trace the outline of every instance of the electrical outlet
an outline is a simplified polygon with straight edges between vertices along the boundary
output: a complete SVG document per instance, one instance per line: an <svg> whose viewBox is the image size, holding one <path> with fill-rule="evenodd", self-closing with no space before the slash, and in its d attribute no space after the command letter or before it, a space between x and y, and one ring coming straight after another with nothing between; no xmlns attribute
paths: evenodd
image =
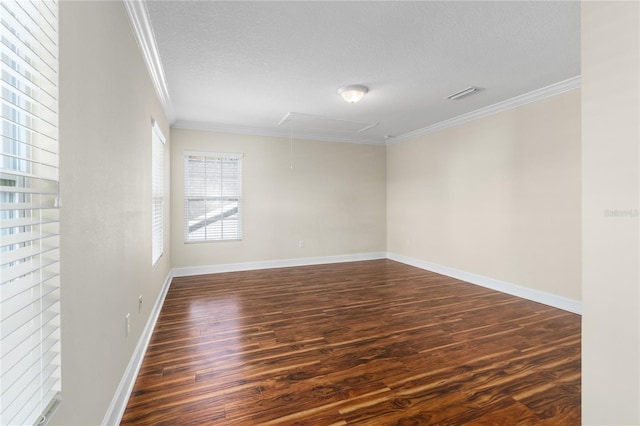
<svg viewBox="0 0 640 426"><path fill-rule="evenodd" d="M141 294L138 299L138 312L141 313L143 300L143 296Z"/></svg>
<svg viewBox="0 0 640 426"><path fill-rule="evenodd" d="M305 242L304 244L304 240L299 240L298 245L299 248L304 248Z"/></svg>
<svg viewBox="0 0 640 426"><path fill-rule="evenodd" d="M127 313L125 319L125 325L126 327L125 332L126 334L124 335L128 336L130 332L130 313Z"/></svg>

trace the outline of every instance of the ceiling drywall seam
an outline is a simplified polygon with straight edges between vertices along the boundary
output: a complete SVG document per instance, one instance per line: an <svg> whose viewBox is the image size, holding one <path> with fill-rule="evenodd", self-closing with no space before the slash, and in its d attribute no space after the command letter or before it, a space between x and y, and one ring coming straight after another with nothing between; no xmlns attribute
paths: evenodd
<svg viewBox="0 0 640 426"><path fill-rule="evenodd" d="M290 138L290 130L288 126L280 128L269 128L246 126L235 126L223 124L178 120L171 127L176 128L190 130L199 130L215 132L261 136L274 137L281 137ZM312 140L332 142L373 145L384 145L384 139L368 138L356 138L333 136L328 136L320 134L312 133L294 127L293 132L294 139Z"/></svg>
<svg viewBox="0 0 640 426"><path fill-rule="evenodd" d="M396 137L387 141L387 145L392 145L398 143L423 135L436 132L444 129L460 125L464 123L531 103L569 91L577 89L581 87L581 76L578 76L559 82L489 106L419 129Z"/></svg>
<svg viewBox="0 0 640 426"><path fill-rule="evenodd" d="M150 20L145 1L133 0L122 0L127 11L132 29L142 54L155 90L169 123L174 121L169 92Z"/></svg>

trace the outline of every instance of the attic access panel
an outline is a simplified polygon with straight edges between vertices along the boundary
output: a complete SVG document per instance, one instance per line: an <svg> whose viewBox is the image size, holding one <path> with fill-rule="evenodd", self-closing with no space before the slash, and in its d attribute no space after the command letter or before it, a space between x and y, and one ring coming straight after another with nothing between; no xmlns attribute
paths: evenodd
<svg viewBox="0 0 640 426"><path fill-rule="evenodd" d="M378 125L378 123L369 123L345 120L332 118L318 115L290 112L278 123L282 126L288 126L296 129L300 129L349 133L361 133Z"/></svg>

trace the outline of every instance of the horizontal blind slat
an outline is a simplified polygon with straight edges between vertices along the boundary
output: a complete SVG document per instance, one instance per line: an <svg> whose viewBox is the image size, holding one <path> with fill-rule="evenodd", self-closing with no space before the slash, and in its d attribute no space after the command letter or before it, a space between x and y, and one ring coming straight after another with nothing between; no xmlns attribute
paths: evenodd
<svg viewBox="0 0 640 426"><path fill-rule="evenodd" d="M5 153L14 152L19 152L34 148L53 154L58 155L58 150L57 141L50 136L40 134L40 133L25 129L19 129L14 126L3 126L0 135L4 147ZM16 145L8 149L6 147L8 147L12 145Z"/></svg>
<svg viewBox="0 0 640 426"><path fill-rule="evenodd" d="M30 231L32 232L27 232L5 236L0 236L0 246L4 247L7 246L15 245L38 240L43 240L49 238L57 237L59 235L56 233L44 233L36 232Z"/></svg>
<svg viewBox="0 0 640 426"><path fill-rule="evenodd" d="M21 170L15 167L19 164L26 166L31 169L39 167L48 167L57 169L58 159L58 155L41 151L35 148L32 148L30 153L2 154L0 156L0 161L4 170ZM13 164L13 167L9 166Z"/></svg>
<svg viewBox="0 0 640 426"><path fill-rule="evenodd" d="M53 61L47 64L52 68L57 69L57 44L55 40L57 29L57 18L49 13L43 15L34 2L17 1L19 7L10 7L10 3L15 3L11 1L4 2L3 24L8 28L14 30L20 40L23 40L25 47L29 47L31 57L39 57L42 48L48 50ZM38 19L33 19L36 15ZM40 67L37 71L41 72ZM47 16L51 17L49 20Z"/></svg>
<svg viewBox="0 0 640 426"><path fill-rule="evenodd" d="M0 223L0 229L20 228L30 226L35 226L41 224L45 224L57 222L57 218L37 217L24 217L26 218L12 219L3 219Z"/></svg>
<svg viewBox="0 0 640 426"><path fill-rule="evenodd" d="M2 308L1 316L3 320L7 319L20 310L22 306L26 306L37 301L40 298L47 296L59 288L59 281L55 280L51 280L46 283L39 282L38 284L30 287L24 287L22 283L28 280L22 280L14 286L14 284L17 280L14 281L3 285L0 287L8 290L0 305Z"/></svg>
<svg viewBox="0 0 640 426"><path fill-rule="evenodd" d="M39 134L53 139L57 138L57 128L41 120L33 121L29 121L21 122L15 119L2 116L4 123L13 126L20 131L30 132L34 132ZM3 126L2 135L11 136L11 135L5 133L5 126Z"/></svg>
<svg viewBox="0 0 640 426"><path fill-rule="evenodd" d="M47 205L40 205L36 203L22 203L18 202L8 203L0 203L0 210L4 211L25 210L42 210L51 209L55 208L55 197L51 198L53 199L47 201Z"/></svg>
<svg viewBox="0 0 640 426"><path fill-rule="evenodd" d="M59 288L59 275L58 271L46 270L42 270L39 277L29 276L21 277L12 281L12 282L4 285L0 285L0 291L2 295L2 300L8 300L23 292L29 291L38 286L44 286L50 288Z"/></svg>
<svg viewBox="0 0 640 426"><path fill-rule="evenodd" d="M59 337L57 333L59 330L59 325L52 321L40 328L41 336L28 335L16 343L10 349L4 344L0 356L0 373L4 376L13 368L25 357L30 353L38 348L42 347L46 353L50 352L59 342ZM8 341L11 339L7 338L7 343L15 343Z"/></svg>
<svg viewBox="0 0 640 426"><path fill-rule="evenodd" d="M36 179L41 178L46 180L57 181L57 168L44 166L40 169L41 175L34 173L26 172L22 171L18 171L14 169L0 167L0 176L4 175L7 176L18 177L31 178Z"/></svg>
<svg viewBox="0 0 640 426"><path fill-rule="evenodd" d="M4 347L11 348L18 347L19 344L25 340L34 339L40 344L40 333L43 328L40 323L47 323L54 319L58 314L54 312L49 312L44 309L41 312L29 311L34 307L28 306L22 311L18 312L15 320L7 324L1 324L0 327L2 330L2 338L0 341L3 346L2 350L5 351ZM42 300L52 307L55 302L51 300L47 301ZM36 323L33 320L38 317L41 320ZM19 323L18 320L24 320Z"/></svg>
<svg viewBox="0 0 640 426"><path fill-rule="evenodd" d="M51 195L55 196L58 194L57 187L53 186L47 189L43 188L38 188L32 187L28 188L15 186L0 186L0 191L9 194L34 194ZM0 179L3 179L1 174Z"/></svg>
<svg viewBox="0 0 640 426"><path fill-rule="evenodd" d="M0 280L0 284L4 285L18 278L46 268L58 262L58 260L53 258L47 258L42 256L38 256L32 258L28 261L18 263L3 269L2 270L2 275Z"/></svg>
<svg viewBox="0 0 640 426"><path fill-rule="evenodd" d="M41 103L29 102L25 99L10 100L5 98L4 93L0 99L2 107L2 118L23 125L27 127L31 127L30 123L37 120L37 124L32 128L40 129L45 123L48 128L54 128L57 126L54 122L57 118L57 114L47 108L43 108ZM19 120L16 116L22 117Z"/></svg>

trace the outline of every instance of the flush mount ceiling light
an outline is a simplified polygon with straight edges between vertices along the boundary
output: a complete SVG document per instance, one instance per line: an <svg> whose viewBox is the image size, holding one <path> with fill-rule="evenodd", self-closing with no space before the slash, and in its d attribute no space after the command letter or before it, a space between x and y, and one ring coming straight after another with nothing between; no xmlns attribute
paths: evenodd
<svg viewBox="0 0 640 426"><path fill-rule="evenodd" d="M471 86L467 88L452 94L444 98L444 99L451 100L456 100L461 98L478 92L482 90L481 88L473 86Z"/></svg>
<svg viewBox="0 0 640 426"><path fill-rule="evenodd" d="M345 86L338 89L338 93L341 95L344 100L351 103L355 103L359 101L368 92L368 88L364 86L360 85L348 85L350 86Z"/></svg>

